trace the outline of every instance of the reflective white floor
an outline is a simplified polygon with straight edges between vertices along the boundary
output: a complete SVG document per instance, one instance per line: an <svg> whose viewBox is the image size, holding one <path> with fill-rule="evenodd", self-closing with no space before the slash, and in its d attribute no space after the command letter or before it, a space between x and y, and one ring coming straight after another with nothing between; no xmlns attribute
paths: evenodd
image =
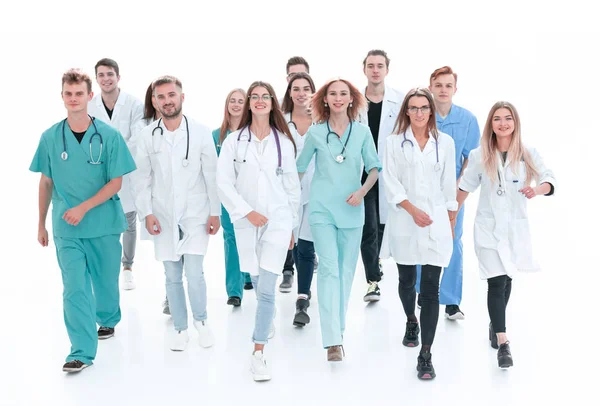
<svg viewBox="0 0 600 406"><path fill-rule="evenodd" d="M173 322L160 311L164 290L162 268L154 259L150 242L139 242L135 266L136 290L122 292L122 322L117 326L115 338L100 342L96 364L79 374L67 375L60 370L70 346L62 318L61 283L53 246L47 249L30 246L30 267L4 272L3 293L2 372L0 405L162 405L174 402L226 405L249 404L263 405L338 404L406 404L410 401L425 401L429 404L522 404L544 400L560 401L585 397L591 390L598 356L593 347L596 327L584 324L595 304L594 296L586 293L598 286L598 275L589 271L584 282L560 261L545 264L545 272L517 276L506 319L515 366L507 371L497 368L496 353L487 342L486 283L479 280L470 237L472 205L465 232L464 321L453 322L443 319L443 306L432 353L438 378L430 382L417 381L415 367L418 350L401 346L405 319L397 293L396 267L391 261L385 264L381 302L367 306L362 300L366 287L362 265L359 260L349 310L345 346L347 358L337 365L327 363L325 350L321 348L318 308L316 294L309 309L312 321L304 330L292 327L295 293L277 295L276 335L265 350L272 367L273 380L266 383L254 383L249 370L250 340L256 303L253 290L246 294L241 308L234 309L226 305L221 233L212 240L205 264L209 294L209 319L216 337L216 345L208 350L197 346L195 329L190 330L192 340L184 353L170 352L165 341ZM538 249L546 244L551 248L558 244L552 236L550 224L534 216Z"/></svg>

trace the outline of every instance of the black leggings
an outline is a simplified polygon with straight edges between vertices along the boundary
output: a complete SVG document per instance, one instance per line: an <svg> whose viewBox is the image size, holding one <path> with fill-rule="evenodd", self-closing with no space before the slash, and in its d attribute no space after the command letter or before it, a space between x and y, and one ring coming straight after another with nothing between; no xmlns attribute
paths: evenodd
<svg viewBox="0 0 600 406"><path fill-rule="evenodd" d="M506 320L505 313L511 292L512 284L512 279L506 275L502 275L488 279L488 293L487 298L488 310L494 333L506 333L506 328L505 324Z"/></svg>
<svg viewBox="0 0 600 406"><path fill-rule="evenodd" d="M427 346L431 346L434 340L435 333L439 315L439 284L441 271L441 267L429 265L422 265L422 269L420 287L422 306L420 316L420 320L422 339L422 345ZM416 285L416 265L405 265L397 264L399 275L399 284L398 291L407 318L416 320L415 316L416 294L415 283Z"/></svg>

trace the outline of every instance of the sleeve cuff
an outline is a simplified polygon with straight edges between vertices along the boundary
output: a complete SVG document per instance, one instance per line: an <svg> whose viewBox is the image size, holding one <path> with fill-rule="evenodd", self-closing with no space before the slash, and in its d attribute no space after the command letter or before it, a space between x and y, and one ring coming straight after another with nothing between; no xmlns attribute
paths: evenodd
<svg viewBox="0 0 600 406"><path fill-rule="evenodd" d="M457 211L458 209L458 203L455 199L454 201L450 201L446 202L446 207L448 211Z"/></svg>
<svg viewBox="0 0 600 406"><path fill-rule="evenodd" d="M407 196L404 194L397 194L392 198L394 210L396 211L400 211L404 210L404 209L398 206L402 201L407 200Z"/></svg>

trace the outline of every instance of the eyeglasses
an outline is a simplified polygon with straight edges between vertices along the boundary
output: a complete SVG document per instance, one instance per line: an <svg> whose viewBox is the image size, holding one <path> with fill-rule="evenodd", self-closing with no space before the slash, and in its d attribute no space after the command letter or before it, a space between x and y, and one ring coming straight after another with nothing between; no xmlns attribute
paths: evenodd
<svg viewBox="0 0 600 406"><path fill-rule="evenodd" d="M266 102L270 101L274 98L272 96L268 94L264 94L261 96L260 96L256 94L251 94L253 95L249 96L249 99L255 102L261 99Z"/></svg>
<svg viewBox="0 0 600 406"><path fill-rule="evenodd" d="M414 115L420 110L422 114L427 114L429 113L431 109L430 106L426 106L420 107L410 106L412 107L408 107L408 113Z"/></svg>

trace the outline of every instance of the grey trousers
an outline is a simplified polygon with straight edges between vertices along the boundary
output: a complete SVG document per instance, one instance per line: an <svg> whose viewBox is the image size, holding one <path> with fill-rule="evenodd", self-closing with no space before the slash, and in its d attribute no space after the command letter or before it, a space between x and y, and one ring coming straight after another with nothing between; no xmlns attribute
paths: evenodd
<svg viewBox="0 0 600 406"><path fill-rule="evenodd" d="M126 216L128 224L128 228L123 234L123 243L122 241L123 252L122 263L124 268L131 269L133 262L135 254L137 235L137 230L136 211L126 213Z"/></svg>

